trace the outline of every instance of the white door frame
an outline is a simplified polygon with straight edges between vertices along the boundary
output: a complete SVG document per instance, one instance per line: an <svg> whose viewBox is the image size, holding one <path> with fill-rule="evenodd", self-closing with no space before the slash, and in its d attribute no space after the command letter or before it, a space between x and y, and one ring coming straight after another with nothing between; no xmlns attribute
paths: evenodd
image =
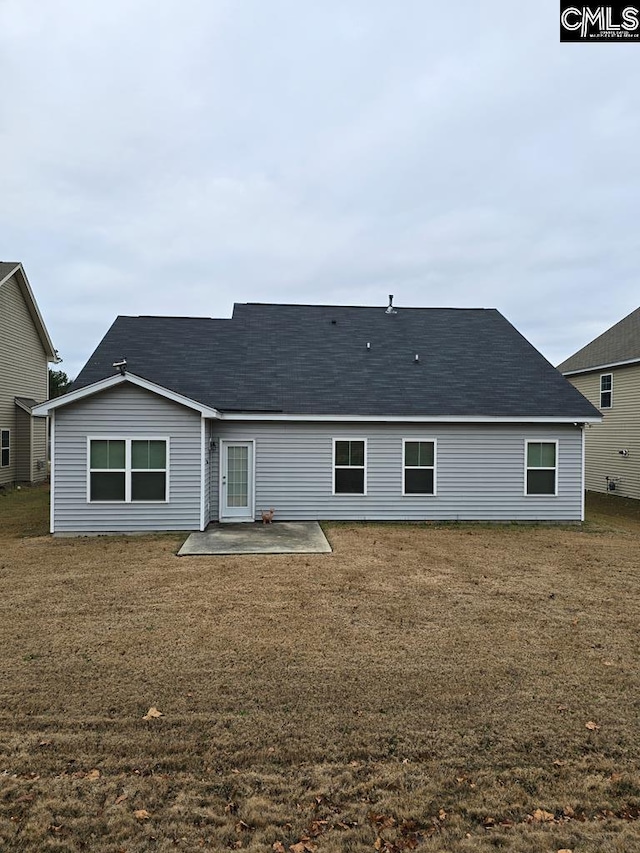
<svg viewBox="0 0 640 853"><path fill-rule="evenodd" d="M255 517L255 440L251 439L234 440L230 439L220 439L219 489L219 522L253 522ZM248 471L248 505L245 512L229 514L226 499L227 450L231 446L245 446L249 448Z"/></svg>

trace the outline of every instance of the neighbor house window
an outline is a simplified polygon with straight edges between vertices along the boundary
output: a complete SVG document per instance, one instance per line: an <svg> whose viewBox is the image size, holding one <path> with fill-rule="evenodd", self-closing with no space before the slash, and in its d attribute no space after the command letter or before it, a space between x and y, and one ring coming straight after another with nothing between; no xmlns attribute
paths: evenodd
<svg viewBox="0 0 640 853"><path fill-rule="evenodd" d="M557 495L557 442L526 441L526 495Z"/></svg>
<svg viewBox="0 0 640 853"><path fill-rule="evenodd" d="M8 467L10 464L10 430L6 429L0 430L0 467Z"/></svg>
<svg viewBox="0 0 640 853"><path fill-rule="evenodd" d="M600 375L600 409L608 409L612 408L613 375L611 373L607 374Z"/></svg>
<svg viewBox="0 0 640 853"><path fill-rule="evenodd" d="M168 439L116 439L97 438L89 440L89 502L166 502L168 493L167 484L167 473Z"/></svg>
<svg viewBox="0 0 640 853"><path fill-rule="evenodd" d="M435 495L435 440L417 441L404 439L403 444L403 495Z"/></svg>
<svg viewBox="0 0 640 853"><path fill-rule="evenodd" d="M357 440L334 439L334 494L366 494L366 469L365 465L366 453L366 441L361 439Z"/></svg>

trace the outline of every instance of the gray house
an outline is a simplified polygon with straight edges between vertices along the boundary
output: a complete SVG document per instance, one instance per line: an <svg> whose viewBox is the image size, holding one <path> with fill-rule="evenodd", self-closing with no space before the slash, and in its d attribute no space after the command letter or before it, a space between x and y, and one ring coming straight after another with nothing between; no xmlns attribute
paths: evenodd
<svg viewBox="0 0 640 853"><path fill-rule="evenodd" d="M15 262L0 262L0 485L16 482L34 483L47 478L47 441L46 420L32 417L32 406L48 396L48 363L57 361L56 353L39 310L22 264Z"/></svg>
<svg viewBox="0 0 640 853"><path fill-rule="evenodd" d="M35 414L51 416L53 425L51 531L203 530L211 521L254 521L263 509L275 508L277 520L332 519L359 520L513 520L578 521L583 518L583 425L601 420L599 412L575 389L495 310L347 307L256 304L236 304L231 319L119 317L94 352L69 393L35 408Z"/></svg>
<svg viewBox="0 0 640 853"><path fill-rule="evenodd" d="M603 416L602 424L593 425L585 434L585 480L587 489L636 499L640 499L640 307L624 318L563 362L558 368L575 387L600 410Z"/></svg>

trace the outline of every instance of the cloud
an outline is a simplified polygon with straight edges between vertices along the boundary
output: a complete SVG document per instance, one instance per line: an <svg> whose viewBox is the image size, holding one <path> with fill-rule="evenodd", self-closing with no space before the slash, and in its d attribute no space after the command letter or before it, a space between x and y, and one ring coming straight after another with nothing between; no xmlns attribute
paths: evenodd
<svg viewBox="0 0 640 853"><path fill-rule="evenodd" d="M67 371L75 374L118 312L229 316L233 300L385 304L389 292L398 304L496 306L555 363L634 308L640 249L636 234L640 182L634 170L640 115L636 85L637 45L560 45L555 3L519 7L504 0L437 7L413 0L394 6L380 0L321 3L196 0L117 0L102 6L71 0L6 0L0 7L0 58L5 85L0 94L0 256L23 261Z"/></svg>

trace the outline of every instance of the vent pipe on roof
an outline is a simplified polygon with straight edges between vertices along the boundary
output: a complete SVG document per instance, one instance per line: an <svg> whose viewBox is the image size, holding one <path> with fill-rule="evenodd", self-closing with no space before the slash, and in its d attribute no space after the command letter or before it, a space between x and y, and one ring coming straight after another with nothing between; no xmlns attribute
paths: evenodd
<svg viewBox="0 0 640 853"><path fill-rule="evenodd" d="M118 369L121 375L125 375L127 364L126 358L124 356L120 361L114 362L112 366Z"/></svg>
<svg viewBox="0 0 640 853"><path fill-rule="evenodd" d="M414 363L419 363L420 359L419 358L419 354L416 353L414 359Z"/></svg>
<svg viewBox="0 0 640 853"><path fill-rule="evenodd" d="M388 314L396 314L397 310L393 307L393 298L394 298L392 294L390 294L389 297L389 304L387 308L385 313Z"/></svg>

